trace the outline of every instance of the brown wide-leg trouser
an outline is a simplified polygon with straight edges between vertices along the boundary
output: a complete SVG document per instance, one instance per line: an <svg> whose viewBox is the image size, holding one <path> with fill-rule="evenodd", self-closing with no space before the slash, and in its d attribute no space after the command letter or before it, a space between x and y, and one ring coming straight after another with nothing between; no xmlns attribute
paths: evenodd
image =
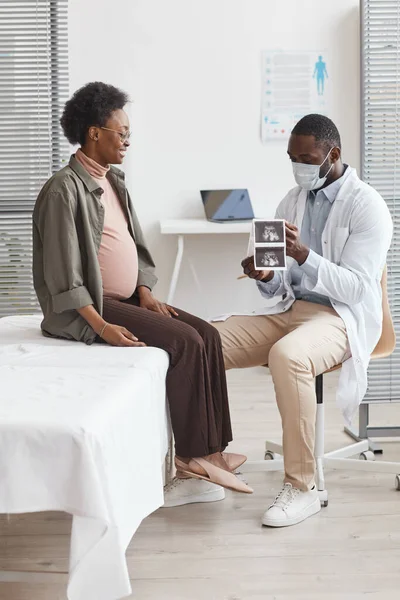
<svg viewBox="0 0 400 600"><path fill-rule="evenodd" d="M137 299L133 297L125 302L104 297L103 317L106 321L126 328L147 345L163 349L169 354L170 362L166 380L166 388L177 455L183 457L198 457L222 451L232 439L225 370L220 334L213 326L199 318L177 309L178 317L168 317L139 307Z"/></svg>

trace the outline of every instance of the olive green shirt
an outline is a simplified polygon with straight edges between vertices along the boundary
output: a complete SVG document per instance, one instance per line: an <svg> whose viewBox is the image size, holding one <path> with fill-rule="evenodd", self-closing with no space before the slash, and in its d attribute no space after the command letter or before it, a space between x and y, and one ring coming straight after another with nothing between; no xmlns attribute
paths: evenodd
<svg viewBox="0 0 400 600"><path fill-rule="evenodd" d="M101 202L103 190L78 161L72 155L68 166L56 173L44 186L38 196L33 213L33 277L35 290L44 316L41 326L44 335L82 341L90 344L94 342L96 334L76 310L91 304L102 315L103 303L102 277L97 257L104 227L104 208ZM154 273L155 265L146 244L124 180L124 173L112 165L107 175L117 194L128 220L129 230L137 246L139 267L137 286L145 286L152 289L157 280ZM126 264L126 270L130 269L132 265Z"/></svg>

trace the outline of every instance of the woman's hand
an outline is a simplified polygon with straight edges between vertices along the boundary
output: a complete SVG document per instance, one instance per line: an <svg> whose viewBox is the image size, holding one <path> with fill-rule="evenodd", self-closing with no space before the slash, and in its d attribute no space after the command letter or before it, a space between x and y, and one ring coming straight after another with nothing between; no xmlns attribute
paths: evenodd
<svg viewBox="0 0 400 600"><path fill-rule="evenodd" d="M113 346L130 347L142 347L147 345L140 341L129 331L125 328L114 324L108 323L102 318L93 305L89 305L76 310L83 317L92 328L104 341Z"/></svg>
<svg viewBox="0 0 400 600"><path fill-rule="evenodd" d="M143 347L147 345L140 341L128 330L124 327L112 324L107 324L102 331L101 338L111 346L126 347Z"/></svg>
<svg viewBox="0 0 400 600"><path fill-rule="evenodd" d="M138 292L140 301L140 307L151 311L156 312L168 317L175 316L179 316L176 312L173 307L171 307L166 304L161 302L154 297L149 289L143 286L138 288Z"/></svg>

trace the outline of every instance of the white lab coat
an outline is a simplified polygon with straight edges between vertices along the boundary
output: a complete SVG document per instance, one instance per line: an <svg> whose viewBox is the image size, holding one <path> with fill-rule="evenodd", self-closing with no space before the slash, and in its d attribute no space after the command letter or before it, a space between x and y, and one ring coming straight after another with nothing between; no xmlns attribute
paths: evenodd
<svg viewBox="0 0 400 600"><path fill-rule="evenodd" d="M382 328L382 298L380 282L392 236L392 220L386 203L376 191L358 178L356 170L348 167L345 174L345 179L332 206L322 237L323 257L319 265L317 283L306 275L303 282L310 291L328 296L331 300L333 307L345 323L351 356L342 366L337 393L337 401L347 423L350 423L367 390L367 370L371 354L379 340ZM283 219L295 224L301 230L307 197L307 192L298 187L289 192L277 209L276 218ZM294 259L287 257L287 270L282 272L283 283L274 296L284 296L273 306L269 306L260 314L276 314L288 310L295 300L291 284L290 270L295 263Z"/></svg>

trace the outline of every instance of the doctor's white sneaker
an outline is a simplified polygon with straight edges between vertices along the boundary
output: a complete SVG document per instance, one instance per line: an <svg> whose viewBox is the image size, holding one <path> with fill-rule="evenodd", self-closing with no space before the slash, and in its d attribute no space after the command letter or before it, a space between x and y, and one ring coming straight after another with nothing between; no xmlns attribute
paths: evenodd
<svg viewBox="0 0 400 600"><path fill-rule="evenodd" d="M316 485L311 491L302 491L293 487L290 483L286 483L281 491L267 511L263 514L262 524L271 527L281 527L294 525L317 513L321 510L321 505Z"/></svg>
<svg viewBox="0 0 400 600"><path fill-rule="evenodd" d="M219 501L225 499L225 490L220 486L207 481L193 478L175 478L164 487L164 508L180 506L193 503L201 503Z"/></svg>

